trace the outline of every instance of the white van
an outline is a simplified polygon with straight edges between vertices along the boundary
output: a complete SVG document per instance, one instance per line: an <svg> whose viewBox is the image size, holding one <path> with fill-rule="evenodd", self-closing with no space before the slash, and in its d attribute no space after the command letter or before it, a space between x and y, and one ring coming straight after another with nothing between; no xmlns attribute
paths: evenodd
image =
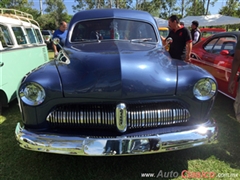
<svg viewBox="0 0 240 180"><path fill-rule="evenodd" d="M6 9L0 8L0 115L1 113L1 108L8 105L8 103L16 97L16 89L23 76L33 69L43 64L49 60L47 48L45 44L41 33L39 24L33 19L32 15L13 9Z"/></svg>

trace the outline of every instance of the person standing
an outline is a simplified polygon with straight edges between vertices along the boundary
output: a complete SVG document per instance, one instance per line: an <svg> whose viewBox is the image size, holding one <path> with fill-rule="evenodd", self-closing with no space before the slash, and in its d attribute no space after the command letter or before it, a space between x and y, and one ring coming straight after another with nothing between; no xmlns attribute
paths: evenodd
<svg viewBox="0 0 240 180"><path fill-rule="evenodd" d="M199 28L198 29L199 24L198 21L192 21L191 30L191 34L193 42L193 45L200 41L201 39L201 32Z"/></svg>
<svg viewBox="0 0 240 180"><path fill-rule="evenodd" d="M55 30L53 35L52 39L57 38L61 39L60 40L60 45L63 46L67 35L67 23L64 21L63 20L60 24L59 29ZM61 49L59 45L55 45L53 42L52 45L54 53L55 58L58 54L58 53L60 50Z"/></svg>
<svg viewBox="0 0 240 180"><path fill-rule="evenodd" d="M233 94L234 93L235 85L236 85L235 78L236 75L240 66L240 37L239 35L238 40L235 50L234 57L232 62L231 73L229 80L228 89L229 92ZM240 83L238 82L237 94L234 103L234 109L236 118L239 123L240 121Z"/></svg>
<svg viewBox="0 0 240 180"><path fill-rule="evenodd" d="M192 49L192 40L190 32L187 28L181 25L180 24L179 18L175 15L173 15L169 18L168 23L168 25L170 29L169 35L165 38L161 37L163 44L165 45L168 38L171 37L173 41L170 45L169 49L169 53L172 58L182 60L188 62L190 58L190 54Z"/></svg>
<svg viewBox="0 0 240 180"><path fill-rule="evenodd" d="M184 21L183 23L181 20L180 25L184 27Z"/></svg>

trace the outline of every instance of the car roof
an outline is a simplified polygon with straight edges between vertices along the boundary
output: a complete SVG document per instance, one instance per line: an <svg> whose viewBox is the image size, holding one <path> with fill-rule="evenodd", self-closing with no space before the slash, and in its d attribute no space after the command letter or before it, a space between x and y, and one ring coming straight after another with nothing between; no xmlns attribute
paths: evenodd
<svg viewBox="0 0 240 180"><path fill-rule="evenodd" d="M240 31L231 31L227 32L220 32L213 35L212 37L216 37L225 36L229 36L234 35L240 38Z"/></svg>
<svg viewBox="0 0 240 180"><path fill-rule="evenodd" d="M90 19L96 19L109 18L132 19L146 21L153 23L155 23L155 21L152 15L149 13L145 11L136 10L122 9L90 9L92 10L87 10L81 11L77 13L73 16L69 25L70 26L72 26L72 24L78 21Z"/></svg>

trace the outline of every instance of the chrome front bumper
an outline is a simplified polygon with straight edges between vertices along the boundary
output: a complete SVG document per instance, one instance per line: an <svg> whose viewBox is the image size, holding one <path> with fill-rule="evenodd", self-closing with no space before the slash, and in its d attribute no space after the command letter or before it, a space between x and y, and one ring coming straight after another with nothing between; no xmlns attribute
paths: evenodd
<svg viewBox="0 0 240 180"><path fill-rule="evenodd" d="M120 136L112 138L98 137L65 136L58 134L38 134L28 131L20 126L20 123L17 124L15 131L16 138L22 148L35 151L54 153L61 154L75 155L92 156L98 156L115 155L119 156L130 155L138 155L156 153L179 150L193 147L205 144L210 144L216 142L217 134L218 131L215 122L209 121L207 123L196 126L192 126L195 128L185 130L168 133L161 133L153 135L145 136Z"/></svg>

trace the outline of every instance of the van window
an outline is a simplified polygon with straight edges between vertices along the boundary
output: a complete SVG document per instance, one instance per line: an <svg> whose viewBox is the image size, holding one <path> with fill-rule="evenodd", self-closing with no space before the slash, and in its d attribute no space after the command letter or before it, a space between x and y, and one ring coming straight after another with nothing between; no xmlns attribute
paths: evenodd
<svg viewBox="0 0 240 180"><path fill-rule="evenodd" d="M27 35L31 44L37 43L36 37L33 30L31 29L33 28L27 28L25 29L27 33Z"/></svg>
<svg viewBox="0 0 240 180"><path fill-rule="evenodd" d="M19 45L22 44L27 44L27 41L23 31L21 27L12 27L12 29L16 38L17 42Z"/></svg>
<svg viewBox="0 0 240 180"><path fill-rule="evenodd" d="M38 29L34 29L35 33L37 37L38 42L41 44L43 44L43 41L40 30Z"/></svg>
<svg viewBox="0 0 240 180"><path fill-rule="evenodd" d="M0 40L2 44L3 47L7 47L7 45L13 45L13 42L10 35L9 31L6 26L0 25Z"/></svg>

